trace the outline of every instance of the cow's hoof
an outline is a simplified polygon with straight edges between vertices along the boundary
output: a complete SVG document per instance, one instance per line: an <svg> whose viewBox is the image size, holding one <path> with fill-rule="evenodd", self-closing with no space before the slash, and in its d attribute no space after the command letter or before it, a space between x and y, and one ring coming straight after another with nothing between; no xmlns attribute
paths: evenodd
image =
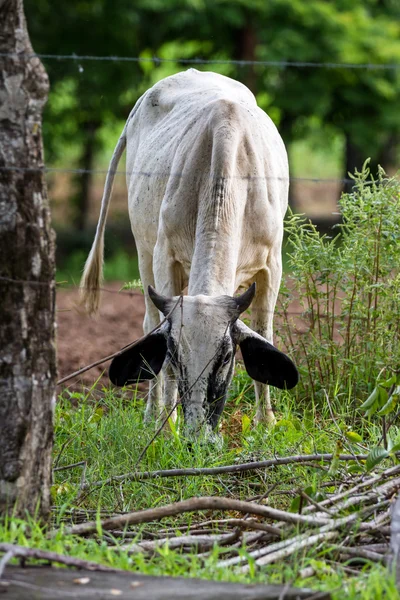
<svg viewBox="0 0 400 600"><path fill-rule="evenodd" d="M267 409L266 411L261 414L257 413L256 418L256 424L263 424L269 426L267 427L272 427L276 424L277 420L274 414L272 409Z"/></svg>
<svg viewBox="0 0 400 600"><path fill-rule="evenodd" d="M224 443L223 436L217 432L212 430L209 426L203 426L200 431L198 431L195 433L186 431L186 435L185 438L189 448L192 450L195 446L210 447L216 449L222 449Z"/></svg>

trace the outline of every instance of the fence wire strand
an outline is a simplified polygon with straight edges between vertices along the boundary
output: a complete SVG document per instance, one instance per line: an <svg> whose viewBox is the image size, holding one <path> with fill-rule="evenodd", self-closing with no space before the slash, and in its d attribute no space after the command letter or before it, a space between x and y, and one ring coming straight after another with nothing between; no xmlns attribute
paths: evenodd
<svg viewBox="0 0 400 600"><path fill-rule="evenodd" d="M55 285L58 290L68 291L73 290L80 290L79 286L73 285L67 285L63 287L64 282L50 281L39 281L33 280L15 279L10 277L0 276L0 282L16 284L17 285L25 285L44 286L51 287ZM97 288L89 288L95 291L97 291L114 294L130 296L144 296L143 292L139 291L125 290L127 289L114 290L102 287ZM307 318L309 310L305 309L300 311L284 310L284 314L290 316L300 316ZM348 314L335 314L335 318L342 319L348 318ZM278 316L282 309L278 307L273 311L268 311ZM330 318L331 314L319 314L320 318ZM359 320L367 320L367 317L352 317Z"/></svg>
<svg viewBox="0 0 400 600"><path fill-rule="evenodd" d="M0 166L0 172L37 173L51 174L52 173L64 173L81 175L88 174L101 174L105 175L108 173L116 175L136 175L151 178L181 178L190 176L180 172L171 173L164 171L157 171L153 172L143 171L136 171L97 169L90 169L47 167L29 167L7 166ZM306 177L293 177L255 176L241 176L236 176L226 177L223 179L246 180L252 181L255 180L268 180L287 181L297 183L309 182L314 183L349 184L355 181L349 178L328 178Z"/></svg>
<svg viewBox="0 0 400 600"><path fill-rule="evenodd" d="M36 58L48 60L67 61L121 62L142 63L152 63L158 65L163 63L189 65L232 65L241 67L252 66L288 68L319 68L334 69L357 70L387 70L391 71L400 69L400 63L351 63L329 62L300 61L280 60L243 60L221 59L183 58L163 58L155 56L151 57L113 56L79 55L74 53L70 54L28 53L6 52L1 52L0 57L5 58L11 58L28 59Z"/></svg>

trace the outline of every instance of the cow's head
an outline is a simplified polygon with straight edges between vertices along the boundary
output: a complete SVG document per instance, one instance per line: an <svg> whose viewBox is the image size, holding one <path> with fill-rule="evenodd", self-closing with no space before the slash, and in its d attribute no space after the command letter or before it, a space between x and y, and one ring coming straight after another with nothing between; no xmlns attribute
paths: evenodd
<svg viewBox="0 0 400 600"><path fill-rule="evenodd" d="M133 347L128 349L113 359L108 373L113 384L121 386L155 378L166 360L170 363L176 375L186 426L189 431L197 431L205 422L210 429L215 429L224 406L228 387L233 373L236 349L239 344L247 372L254 380L283 389L291 389L298 382L298 372L292 361L267 341L244 324L239 317L250 305L255 293L255 283L245 293L237 297L226 296L212 297L200 295L183 297L180 304L177 297L168 298L159 294L149 285L149 296L155 305L168 319L158 330Z"/></svg>

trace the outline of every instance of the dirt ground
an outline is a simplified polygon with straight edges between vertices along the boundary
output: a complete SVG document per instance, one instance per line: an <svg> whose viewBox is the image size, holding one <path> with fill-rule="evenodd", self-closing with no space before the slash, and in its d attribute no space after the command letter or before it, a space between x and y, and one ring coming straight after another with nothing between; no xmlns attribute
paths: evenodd
<svg viewBox="0 0 400 600"><path fill-rule="evenodd" d="M96 317L88 317L79 306L79 295L77 289L58 289L57 294L57 341L58 363L58 377L61 378L83 367L117 351L143 334L142 326L144 315L144 300L141 292L127 291L119 292L122 285L121 281L105 284L105 289L102 293L100 311ZM91 384L109 367L108 363L96 367L64 385L76 388L82 381L86 386ZM108 380L105 374L103 381L107 384Z"/></svg>

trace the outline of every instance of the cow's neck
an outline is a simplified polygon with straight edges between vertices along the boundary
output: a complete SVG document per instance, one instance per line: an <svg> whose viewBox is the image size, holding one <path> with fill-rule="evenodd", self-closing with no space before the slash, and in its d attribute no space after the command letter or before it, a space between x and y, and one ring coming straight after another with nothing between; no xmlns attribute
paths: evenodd
<svg viewBox="0 0 400 600"><path fill-rule="evenodd" d="M188 292L189 295L195 295L202 294L211 296L228 295L233 295L235 291L235 286L237 262L237 250L235 241L228 233L214 232L202 233L196 236L195 252L193 256L189 279Z"/></svg>

